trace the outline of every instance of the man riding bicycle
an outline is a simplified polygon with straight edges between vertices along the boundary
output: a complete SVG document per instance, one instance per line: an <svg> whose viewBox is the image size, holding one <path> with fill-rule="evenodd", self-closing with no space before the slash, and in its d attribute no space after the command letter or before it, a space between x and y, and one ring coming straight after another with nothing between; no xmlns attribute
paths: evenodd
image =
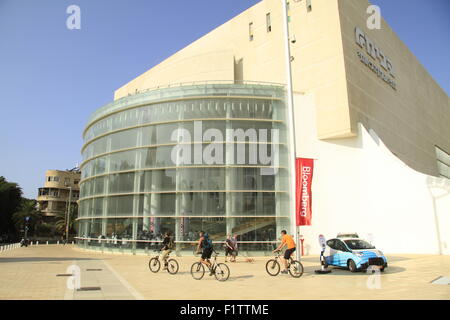
<svg viewBox="0 0 450 320"><path fill-rule="evenodd" d="M282 230L281 233L282 238L281 239L281 244L273 251L274 253L282 250L283 247L287 246L287 250L285 251L284 256L282 259L284 263L285 269L280 273L287 274L288 272L288 261L293 253L294 253L296 249L296 245L295 242L291 236L287 234L286 230Z"/></svg>
<svg viewBox="0 0 450 320"><path fill-rule="evenodd" d="M166 232L163 240L161 246L160 250L162 253L160 257L160 259L163 264L163 270L166 270L167 268L167 259L172 250L174 246L174 243L169 230L168 232Z"/></svg>
<svg viewBox="0 0 450 320"><path fill-rule="evenodd" d="M200 262L206 265L211 271L210 275L212 275L214 272L211 267L212 265L210 261L208 260L210 259L213 252L214 251L212 242L208 234L201 230L199 234L200 238L197 247L197 253L201 253L201 255Z"/></svg>

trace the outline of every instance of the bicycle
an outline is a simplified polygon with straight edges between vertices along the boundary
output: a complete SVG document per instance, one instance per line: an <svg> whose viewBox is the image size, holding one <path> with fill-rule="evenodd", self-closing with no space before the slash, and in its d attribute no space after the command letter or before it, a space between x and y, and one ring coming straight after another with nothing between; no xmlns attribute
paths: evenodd
<svg viewBox="0 0 450 320"><path fill-rule="evenodd" d="M172 275L177 273L179 269L179 265L178 262L174 259L169 259L169 254L166 258L165 263L165 267L167 267L167 269L168 273L172 274ZM159 253L157 256L150 259L149 264L149 268L153 273L157 273L159 271L161 267L161 263L159 257ZM160 252L158 251L154 251L158 253Z"/></svg>
<svg viewBox="0 0 450 320"><path fill-rule="evenodd" d="M281 256L281 252L277 251L274 259L267 261L266 265L266 269L267 273L271 276L276 276L280 273L281 269L280 264L278 260ZM301 277L303 274L304 269L302 264L298 261L294 260L291 256L288 261L288 269L289 273L292 277L297 278Z"/></svg>
<svg viewBox="0 0 450 320"><path fill-rule="evenodd" d="M223 263L217 263L217 259L218 253L214 253L214 257L212 261L211 266L207 266L209 271L214 274L214 275L217 280L222 282L228 280L230 273L229 267ZM195 262L191 267L191 273L192 277L196 280L200 280L204 277L205 271L205 267L204 263L199 262Z"/></svg>

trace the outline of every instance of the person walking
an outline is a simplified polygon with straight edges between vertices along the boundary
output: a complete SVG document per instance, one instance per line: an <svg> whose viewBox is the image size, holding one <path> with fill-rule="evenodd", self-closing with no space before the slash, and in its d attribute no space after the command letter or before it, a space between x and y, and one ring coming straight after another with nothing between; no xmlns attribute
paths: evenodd
<svg viewBox="0 0 450 320"><path fill-rule="evenodd" d="M235 262L236 253L235 255L235 253L236 249L233 242L231 235L227 235L227 238L225 242L225 262L227 262L227 259L229 255L230 257L230 262Z"/></svg>

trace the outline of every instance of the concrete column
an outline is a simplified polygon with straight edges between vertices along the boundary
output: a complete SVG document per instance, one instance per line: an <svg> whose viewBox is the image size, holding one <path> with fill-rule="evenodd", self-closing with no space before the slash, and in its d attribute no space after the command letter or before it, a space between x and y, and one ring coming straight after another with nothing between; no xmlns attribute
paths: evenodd
<svg viewBox="0 0 450 320"><path fill-rule="evenodd" d="M137 241L138 235L138 220L137 216L142 215L142 212L139 212L140 200L140 194L135 194L133 198L133 209L132 230L132 239ZM141 176L138 172L135 172L133 191L136 192L140 192L140 188ZM140 153L136 151L135 160L135 168L141 168L141 160ZM143 131L139 130L137 135L137 139L136 144L141 146L142 138L142 132ZM132 243L133 254L135 252L137 245L136 241Z"/></svg>
<svg viewBox="0 0 450 320"><path fill-rule="evenodd" d="M107 197L103 197L103 210L102 214L103 218L102 221L101 234L105 236L107 236L107 224L108 208L108 204ZM108 196L109 190L109 177L106 177L104 183L104 194ZM110 161L109 157L106 158L105 169L105 173L109 173L110 171ZM111 152L111 139L110 136L107 140L107 146L106 148L107 152ZM104 242L102 242L102 247L104 246Z"/></svg>
<svg viewBox="0 0 450 320"><path fill-rule="evenodd" d="M231 218L234 206L234 200L233 193L227 192L225 196L225 210L226 232L227 234L231 234L235 223L235 219ZM231 176L233 172L233 168L226 167L225 170L226 171L225 176L225 190L232 190L232 180ZM234 164L234 160L231 153L227 152L228 150L227 143L224 148L226 153L225 156L227 166ZM227 104L226 117L231 120L232 117L232 108L234 107L234 103L232 104ZM226 129L231 129L231 121L227 120L226 123ZM230 143L229 137L226 134L225 141ZM229 144L228 146L230 147L233 145Z"/></svg>
<svg viewBox="0 0 450 320"><path fill-rule="evenodd" d="M161 196L159 193L151 193L150 220L150 228L154 235L159 235L160 231L160 227L159 218L153 216L160 215ZM152 185L151 190L152 192L159 189L161 185L162 175L162 170L154 170L152 173Z"/></svg>

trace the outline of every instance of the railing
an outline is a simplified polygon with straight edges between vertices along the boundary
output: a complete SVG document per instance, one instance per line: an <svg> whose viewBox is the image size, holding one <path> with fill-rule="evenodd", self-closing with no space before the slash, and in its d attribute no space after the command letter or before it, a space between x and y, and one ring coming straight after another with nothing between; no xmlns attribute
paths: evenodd
<svg viewBox="0 0 450 320"><path fill-rule="evenodd" d="M8 244L4 245L0 244L0 252L4 252L9 251L16 249L20 247L20 243L15 243L11 244Z"/></svg>
<svg viewBox="0 0 450 320"><path fill-rule="evenodd" d="M77 244L86 249L99 250L109 252L109 251L113 252L117 251L122 253L129 252L133 254L140 251L150 255L153 250L159 250L161 246L162 240L136 240L124 238L119 239L107 238L103 239L86 237L75 237ZM275 248L278 241L238 241L237 243L238 251L245 256L255 251L264 252L270 252ZM175 252L188 252L192 253L196 248L198 241L174 241L176 245ZM212 241L216 251L220 251L224 249L225 241Z"/></svg>
<svg viewBox="0 0 450 320"><path fill-rule="evenodd" d="M199 81L183 82L177 83L158 86L141 90L136 90L132 93L128 93L127 95L120 98L98 109L89 117L87 126L83 132L83 137L88 130L96 120L104 115L105 110L115 106L130 97L151 92L155 92L162 89L173 89L185 87L202 86L206 87L215 85L219 86L221 85L236 86L236 88L240 85L244 87L248 85L254 87L254 89L269 88L267 87L285 88L285 84L272 82L250 81L222 80L211 80L207 81ZM256 86L260 86L259 88Z"/></svg>
<svg viewBox="0 0 450 320"><path fill-rule="evenodd" d="M271 82L253 81L243 80L204 80L202 81L198 81L182 82L170 84L162 85L135 91L134 93L128 93L127 96L129 96L141 93L157 90L177 87L188 86L214 85L253 85L270 86L285 87L285 84L281 83Z"/></svg>

